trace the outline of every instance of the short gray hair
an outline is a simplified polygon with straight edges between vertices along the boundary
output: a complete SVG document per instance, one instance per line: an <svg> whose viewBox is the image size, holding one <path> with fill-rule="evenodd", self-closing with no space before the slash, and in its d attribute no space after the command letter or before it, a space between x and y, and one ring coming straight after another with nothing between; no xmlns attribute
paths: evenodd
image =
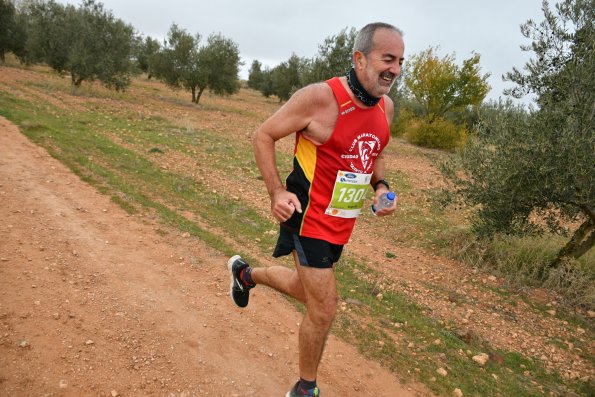
<svg viewBox="0 0 595 397"><path fill-rule="evenodd" d="M371 23L363 27L358 33L354 41L353 52L358 51L362 53L367 56L371 52L373 48L373 41L374 33L379 29L389 29L394 31L403 37L403 32L398 28L390 24L381 22L374 22L376 23Z"/></svg>

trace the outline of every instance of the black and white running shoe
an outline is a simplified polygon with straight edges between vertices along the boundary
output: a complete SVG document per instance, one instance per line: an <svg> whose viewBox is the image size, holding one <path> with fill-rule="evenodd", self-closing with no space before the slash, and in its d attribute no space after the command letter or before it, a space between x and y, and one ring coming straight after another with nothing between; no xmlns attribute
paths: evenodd
<svg viewBox="0 0 595 397"><path fill-rule="evenodd" d="M255 286L253 285L245 285L243 281L240 278L240 274L242 270L248 267L248 265L238 254L229 259L227 265L230 275L230 297L237 306L242 308L248 306L249 296L249 290Z"/></svg>

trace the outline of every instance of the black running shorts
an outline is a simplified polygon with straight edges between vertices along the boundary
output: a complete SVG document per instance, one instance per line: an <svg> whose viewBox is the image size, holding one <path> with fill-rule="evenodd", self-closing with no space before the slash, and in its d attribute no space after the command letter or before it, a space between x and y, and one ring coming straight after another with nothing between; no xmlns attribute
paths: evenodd
<svg viewBox="0 0 595 397"><path fill-rule="evenodd" d="M343 249L343 245L333 244L323 240L301 236L293 232L285 226L281 225L280 230L280 235L273 253L275 258L291 254L295 250L298 256L299 262L302 266L318 268L331 268L339 259Z"/></svg>

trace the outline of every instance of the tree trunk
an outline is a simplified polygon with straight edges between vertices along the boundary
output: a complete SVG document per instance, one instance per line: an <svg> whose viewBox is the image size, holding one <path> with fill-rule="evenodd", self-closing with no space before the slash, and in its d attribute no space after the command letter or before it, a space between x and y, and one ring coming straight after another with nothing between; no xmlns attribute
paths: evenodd
<svg viewBox="0 0 595 397"><path fill-rule="evenodd" d="M201 97L205 89L205 87L200 87L199 90L198 95L197 95L195 103L198 104Z"/></svg>
<svg viewBox="0 0 595 397"><path fill-rule="evenodd" d="M558 267L565 257L571 257L576 259L580 257L590 250L595 244L595 223L592 217L588 216L587 220L578 228L570 240L559 252L554 260L549 267L550 269Z"/></svg>
<svg viewBox="0 0 595 397"><path fill-rule="evenodd" d="M194 87L191 87L192 98L192 102L195 103L196 103L196 87L192 86Z"/></svg>

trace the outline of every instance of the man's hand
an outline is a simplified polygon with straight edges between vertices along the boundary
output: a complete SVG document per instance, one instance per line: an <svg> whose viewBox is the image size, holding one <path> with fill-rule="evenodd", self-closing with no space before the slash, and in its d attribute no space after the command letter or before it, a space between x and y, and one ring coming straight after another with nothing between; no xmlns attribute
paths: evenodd
<svg viewBox="0 0 595 397"><path fill-rule="evenodd" d="M272 197L271 200L271 211L274 217L281 222L287 221L292 215L296 210L298 213L302 213L301 203L297 197L294 193L289 192L283 188L284 189L278 189Z"/></svg>
<svg viewBox="0 0 595 397"><path fill-rule="evenodd" d="M383 216L392 215L396 209L397 207L397 197L395 194L395 201L394 199L392 207L378 209L375 213L376 216ZM379 197L384 193L387 193L389 190L385 187L383 185L379 185L378 189L375 191L374 204L375 207L378 206L379 201Z"/></svg>

